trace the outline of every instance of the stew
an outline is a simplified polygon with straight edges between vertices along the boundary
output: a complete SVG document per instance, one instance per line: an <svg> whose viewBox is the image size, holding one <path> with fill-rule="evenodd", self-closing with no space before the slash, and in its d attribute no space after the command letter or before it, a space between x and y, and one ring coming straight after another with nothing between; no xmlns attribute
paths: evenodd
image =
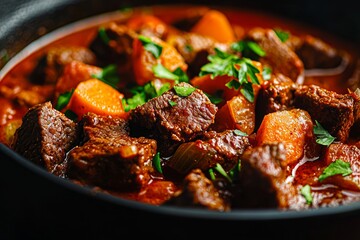
<svg viewBox="0 0 360 240"><path fill-rule="evenodd" d="M35 164L60 177L94 190L149 204L202 208L217 211L230 211L236 209L274 208L284 210L298 210L342 205L360 200L360 67L357 48L310 27L262 13L241 10L184 6L159 6L150 8L136 8L117 11L114 18L105 18L90 26L74 30L68 28L66 34L39 47L15 66L0 81L0 136L1 142Z"/></svg>

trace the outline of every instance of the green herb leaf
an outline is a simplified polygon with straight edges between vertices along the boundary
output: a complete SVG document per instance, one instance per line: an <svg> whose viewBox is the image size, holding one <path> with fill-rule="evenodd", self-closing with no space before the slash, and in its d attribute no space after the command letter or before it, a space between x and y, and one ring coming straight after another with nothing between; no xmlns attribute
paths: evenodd
<svg viewBox="0 0 360 240"><path fill-rule="evenodd" d="M161 153L157 152L154 157L153 160L153 165L156 170L160 173L162 174L163 173L161 163L160 154Z"/></svg>
<svg viewBox="0 0 360 240"><path fill-rule="evenodd" d="M67 109L64 114L65 114L65 116L74 121L77 121L78 118L77 114L69 109Z"/></svg>
<svg viewBox="0 0 360 240"><path fill-rule="evenodd" d="M59 95L56 106L55 105L55 109L59 110L60 111L65 107L66 107L69 102L74 91L74 89L72 89L72 90Z"/></svg>
<svg viewBox="0 0 360 240"><path fill-rule="evenodd" d="M152 53L155 58L159 58L162 52L162 46L159 45L155 43L149 38L145 36L141 35L139 35L138 39L140 40L143 46L148 52Z"/></svg>
<svg viewBox="0 0 360 240"><path fill-rule="evenodd" d="M173 80L178 81L179 81L180 77L173 73L162 65L162 64L159 63L153 67L153 72L155 76L156 77L160 78Z"/></svg>
<svg viewBox="0 0 360 240"><path fill-rule="evenodd" d="M274 29L274 31L281 41L284 42L290 37L290 33L286 31L280 30L282 29L276 28L278 29Z"/></svg>
<svg viewBox="0 0 360 240"><path fill-rule="evenodd" d="M230 81L224 85L230 89L232 88L236 90L237 90L241 87L241 83L239 81L235 80L232 80Z"/></svg>
<svg viewBox="0 0 360 240"><path fill-rule="evenodd" d="M316 141L317 143L325 146L329 146L336 138L331 135L330 134L327 130L326 131L316 119L315 121L316 125L314 126L313 131L316 136Z"/></svg>
<svg viewBox="0 0 360 240"><path fill-rule="evenodd" d="M246 84L243 84L243 86L240 91L243 95L249 102L253 103L255 98L254 95L254 93L253 88L251 83L247 82Z"/></svg>
<svg viewBox="0 0 360 240"><path fill-rule="evenodd" d="M173 74L177 75L179 78L178 77L178 82L187 82L187 83L189 82L189 78L187 74L179 67L177 69L176 68L174 72L173 70Z"/></svg>
<svg viewBox="0 0 360 240"><path fill-rule="evenodd" d="M197 88L192 87L176 86L174 86L174 89L177 95L182 97L186 97L193 93L196 89Z"/></svg>
<svg viewBox="0 0 360 240"><path fill-rule="evenodd" d="M265 51L255 42L249 41L248 40L247 45L252 51L258 55L258 56L263 57L266 55Z"/></svg>
<svg viewBox="0 0 360 240"><path fill-rule="evenodd" d="M319 180L320 182L329 177L335 175L341 174L343 176L351 175L352 171L350 164L351 163L345 162L342 160L338 159L334 162L333 162L326 167L323 172L319 177Z"/></svg>
<svg viewBox="0 0 360 240"><path fill-rule="evenodd" d="M168 101L171 107L173 107L177 105L177 103L171 100Z"/></svg>
<svg viewBox="0 0 360 240"><path fill-rule="evenodd" d="M236 128L233 132L235 135L240 136L247 136L249 135L237 129Z"/></svg>
<svg viewBox="0 0 360 240"><path fill-rule="evenodd" d="M117 67L115 64L111 64L102 69L102 71L96 74L92 74L91 77L94 78L98 79L111 86L116 89L117 88L117 84L120 82L120 78L117 71Z"/></svg>
<svg viewBox="0 0 360 240"><path fill-rule="evenodd" d="M218 162L214 168L217 172L218 172L230 182L232 182L232 181L231 177L230 177L219 163Z"/></svg>
<svg viewBox="0 0 360 240"><path fill-rule="evenodd" d="M235 182L235 180L238 176L240 172L241 168L241 162L239 159L237 163L229 172L229 174L233 182L234 180Z"/></svg>
<svg viewBox="0 0 360 240"><path fill-rule="evenodd" d="M238 56L223 52L219 49L215 48L216 55L211 55L207 58L210 62L202 67L199 75L201 76L211 74L211 77L228 75L235 78L234 79L225 84L229 89L233 88L237 91L242 85L241 93L243 93L245 97L248 101L253 102L254 100L254 95L252 87L252 84L260 84L256 74L260 72L257 68L253 65L251 60L247 58L240 59ZM236 69L240 66L239 70Z"/></svg>
<svg viewBox="0 0 360 240"><path fill-rule="evenodd" d="M192 53L193 49L192 45L186 44L185 46L185 50L190 53L191 51Z"/></svg>
<svg viewBox="0 0 360 240"><path fill-rule="evenodd" d="M134 95L131 97L126 99L122 99L122 102L125 112L127 112L135 108L140 105L144 104L145 103L149 100L151 99L159 96L170 89L170 83L163 83L159 89L155 88L155 87L152 82L148 82L143 86L136 86L129 90Z"/></svg>
<svg viewBox="0 0 360 240"><path fill-rule="evenodd" d="M256 60L259 58L257 57L262 57L266 56L266 54L264 50L255 42L251 41L241 40L241 41L233 43L231 46L231 49L237 52L241 52L244 57L247 57L251 59Z"/></svg>
<svg viewBox="0 0 360 240"><path fill-rule="evenodd" d="M104 27L100 27L98 31L98 34L101 40L107 45L109 44L110 40L110 38L108 36Z"/></svg>
<svg viewBox="0 0 360 240"><path fill-rule="evenodd" d="M262 76L264 80L269 80L271 79L272 69L269 67L264 67L262 72Z"/></svg>
<svg viewBox="0 0 360 240"><path fill-rule="evenodd" d="M217 104L221 103L223 100L222 98L216 95L211 95L207 93L204 92L204 93L209 99L212 103L216 105Z"/></svg>
<svg viewBox="0 0 360 240"><path fill-rule="evenodd" d="M311 192L311 187L308 185L306 185L302 187L300 191L302 195L303 195L305 199L307 204L310 205L311 205L313 200Z"/></svg>
<svg viewBox="0 0 360 240"><path fill-rule="evenodd" d="M209 174L210 178L212 181L216 180L216 178L214 172L212 168L209 169Z"/></svg>

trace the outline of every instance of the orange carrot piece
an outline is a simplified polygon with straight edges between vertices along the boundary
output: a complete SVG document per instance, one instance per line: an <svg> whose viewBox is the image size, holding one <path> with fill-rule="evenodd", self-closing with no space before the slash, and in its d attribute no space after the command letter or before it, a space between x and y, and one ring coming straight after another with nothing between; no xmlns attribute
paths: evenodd
<svg viewBox="0 0 360 240"><path fill-rule="evenodd" d="M165 24L162 20L152 15L144 14L142 15L138 15L130 18L126 23L127 26L131 29L137 32L145 28L150 30L151 32L156 33L160 31L160 33L163 33L167 31L167 24Z"/></svg>
<svg viewBox="0 0 360 240"><path fill-rule="evenodd" d="M237 129L249 135L254 132L255 124L255 104L247 101L243 95L237 95L230 100L226 102L226 104L220 108L216 115L215 120L214 126L213 128L217 131L222 132L220 131L228 130Z"/></svg>
<svg viewBox="0 0 360 240"><path fill-rule="evenodd" d="M210 74L202 76L196 77L190 80L190 83L194 86L209 94L215 94L219 91L224 91L229 88L224 85L233 79L233 78L226 75L222 76L217 76L212 79Z"/></svg>
<svg viewBox="0 0 360 240"><path fill-rule="evenodd" d="M132 58L135 80L138 85L143 85L148 82L155 78L153 71L153 67L158 64L161 64L170 71L172 72L180 67L185 73L188 67L183 58L180 54L174 47L167 43L156 37L150 37L151 41L161 46L162 48L162 52L159 58L157 59L149 52L145 49L139 39L135 39L133 42L133 49Z"/></svg>
<svg viewBox="0 0 360 240"><path fill-rule="evenodd" d="M219 11L215 10L208 10L204 15L196 24L190 31L196 33L206 36L210 37L219 42L224 43L230 43L236 40L234 32L230 23L225 15Z"/></svg>
<svg viewBox="0 0 360 240"><path fill-rule="evenodd" d="M80 119L86 112L92 112L101 115L108 115L122 117L126 117L127 115L124 110L122 105L122 101L123 95L115 89L103 82L97 79L90 79L80 83L76 88L71 98L67 108L74 112Z"/></svg>
<svg viewBox="0 0 360 240"><path fill-rule="evenodd" d="M93 74L96 74L102 71L102 69L98 67L90 65L77 61L73 61L67 64L66 64L61 75L58 80L55 87L55 99L57 99L60 94L64 93L76 88L79 83L86 80L90 79Z"/></svg>
<svg viewBox="0 0 360 240"><path fill-rule="evenodd" d="M282 142L286 149L286 161L281 164L287 165L296 162L303 157L305 147L309 143L311 143L314 137L313 132L313 124L310 115L306 111L298 109L292 109L294 110L282 111L275 112L265 115L265 116L257 132L256 141L257 145L260 145L270 143L278 143Z"/></svg>

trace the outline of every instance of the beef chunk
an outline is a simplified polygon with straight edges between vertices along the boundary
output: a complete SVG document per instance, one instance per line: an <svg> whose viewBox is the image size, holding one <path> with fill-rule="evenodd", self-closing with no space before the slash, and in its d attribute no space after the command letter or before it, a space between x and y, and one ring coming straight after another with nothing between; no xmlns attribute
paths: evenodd
<svg viewBox="0 0 360 240"><path fill-rule="evenodd" d="M353 173L345 177L338 175L332 176L327 178L322 181L325 183L331 183L339 186L343 188L357 191L360 190L360 149L355 145L349 145L341 143L333 143L326 149L325 158L326 165L330 164L336 160L341 160L350 163L351 168Z"/></svg>
<svg viewBox="0 0 360 240"><path fill-rule="evenodd" d="M230 210L230 206L221 198L219 192L214 186L212 182L204 175L200 169L194 169L185 177L182 189L174 194L176 195L164 204L170 205L183 206L204 208L210 210L222 211L226 211Z"/></svg>
<svg viewBox="0 0 360 240"><path fill-rule="evenodd" d="M131 71L131 61L130 57L132 53L133 48L132 47L134 38L137 36L135 32L129 29L124 25L119 25L115 23L111 23L104 29L105 35L109 38L109 42L105 42L100 32L91 43L89 47L95 54L98 60L98 64L103 67L111 64L116 63L121 68L120 71L122 73Z"/></svg>
<svg viewBox="0 0 360 240"><path fill-rule="evenodd" d="M333 136L342 141L346 141L349 135L350 129L354 122L354 99L348 94L339 94L319 87L315 85L305 86L305 85L298 88L295 92L294 106L306 110L311 115L312 119L316 120Z"/></svg>
<svg viewBox="0 0 360 240"><path fill-rule="evenodd" d="M233 204L236 206L254 208L252 207L275 208L285 209L290 207L297 198L297 192L291 183L286 181L287 174L281 163L286 160L286 151L283 144L266 144L261 146L246 150L241 159L241 170L238 177L239 186L241 190L240 196L236 197L236 202Z"/></svg>
<svg viewBox="0 0 360 240"><path fill-rule="evenodd" d="M334 68L340 65L342 61L342 57L340 53L335 49L320 39L310 35L305 36L300 38L300 40L294 50L296 54L297 54L304 64L305 69L322 68Z"/></svg>
<svg viewBox="0 0 360 240"><path fill-rule="evenodd" d="M116 139L129 136L129 131L128 122L123 119L110 116L104 116L98 115L90 112L85 114L79 124L83 127L83 143L90 140L101 139Z"/></svg>
<svg viewBox="0 0 360 240"><path fill-rule="evenodd" d="M139 189L150 181L151 175L154 171L152 164L152 160L156 152L156 141L142 137L138 138L132 138L127 135L128 131L126 120L109 116L99 116L95 114L86 114L81 121L83 128L83 145L76 147L70 151L68 155L69 167L68 174L70 178L79 180L85 184L99 186L106 189L129 190Z"/></svg>
<svg viewBox="0 0 360 240"><path fill-rule="evenodd" d="M186 174L196 167L204 171L214 166L218 163L222 165L225 170L230 170L238 161L245 149L250 145L248 137L236 135L236 133L232 130L228 130L221 133L219 133L212 131L205 133L203 138L195 141L195 142L184 143L179 146L175 153L166 163L167 166L175 170L181 174Z"/></svg>
<svg viewBox="0 0 360 240"><path fill-rule="evenodd" d="M33 162L43 167L48 171L59 176L64 176L66 170L67 162L65 158L66 153L75 145L77 138L76 123L67 118L64 114L54 109L49 101L45 103L36 105L27 112L23 118L21 127L16 131L12 148L21 155Z"/></svg>
<svg viewBox="0 0 360 240"><path fill-rule="evenodd" d="M258 128L262 120L266 114L278 111L287 110L292 108L295 89L296 89L296 84L290 79L281 74L276 74L268 81L263 82L259 91L257 100L256 109L256 129Z"/></svg>
<svg viewBox="0 0 360 240"><path fill-rule="evenodd" d="M35 83L41 84L45 82L46 83L55 83L62 71L64 66L69 63L73 61L77 61L92 65L96 64L96 58L92 51L87 48L83 47L73 46L70 47L66 46L61 46L59 47L53 47L40 59L38 64L31 75L31 80Z"/></svg>
<svg viewBox="0 0 360 240"><path fill-rule="evenodd" d="M206 95L201 90L197 89L188 96L184 97L178 96L173 88L160 96L153 99L131 111L129 120L131 131L135 136L144 135L159 141L159 146L164 146L159 150L162 152L162 156L166 155L168 156L174 152L174 146L177 146L182 143L190 141L201 134L213 123L217 109L216 105L212 104ZM181 83L175 86L182 87L193 87L189 84L185 83ZM170 101L176 102L176 106L171 106L169 102Z"/></svg>
<svg viewBox="0 0 360 240"><path fill-rule="evenodd" d="M150 181L151 177L150 174L154 171L152 165L152 160L156 152L156 141L144 138L131 138L121 138L116 141L114 139L110 140L102 139L91 140L87 142L82 146L76 147L69 152L69 167L68 174L70 178L77 179L89 185L93 185L102 187L106 189L129 190L139 189Z"/></svg>
<svg viewBox="0 0 360 240"><path fill-rule="evenodd" d="M358 88L353 92L351 94L352 98L353 96L354 102L354 125L352 126L351 133L354 136L360 136L360 88Z"/></svg>
<svg viewBox="0 0 360 240"><path fill-rule="evenodd" d="M266 65L270 65L272 68L274 73L281 73L288 77L295 82L302 83L304 79L304 67L302 62L293 50L288 47L285 43L283 43L272 29L267 29L255 28L250 30L248 34L247 39L254 41L266 52L266 56L263 57L259 60Z"/></svg>

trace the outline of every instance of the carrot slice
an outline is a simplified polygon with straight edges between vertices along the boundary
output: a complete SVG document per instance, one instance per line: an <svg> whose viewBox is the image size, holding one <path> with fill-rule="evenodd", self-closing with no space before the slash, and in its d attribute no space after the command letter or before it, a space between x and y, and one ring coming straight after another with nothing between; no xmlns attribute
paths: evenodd
<svg viewBox="0 0 360 240"><path fill-rule="evenodd" d="M278 143L282 142L286 149L286 160L283 164L287 165L296 162L303 157L305 147L312 142L314 138L313 131L313 124L309 113L303 110L297 109L292 110L275 112L265 115L265 116L257 132L256 139L257 145L260 145L270 143Z"/></svg>
<svg viewBox="0 0 360 240"><path fill-rule="evenodd" d="M196 33L210 37L219 42L224 43L230 43L236 40L234 32L232 27L230 23L225 15L219 11L215 10L210 10L204 14L204 15L190 31Z"/></svg>
<svg viewBox="0 0 360 240"><path fill-rule="evenodd" d="M254 132L255 124L255 104L247 101L243 95L237 95L230 100L226 102L226 104L220 108L216 115L215 119L214 128L215 130L220 132L226 130L238 129L243 132L249 135Z"/></svg>
<svg viewBox="0 0 360 240"><path fill-rule="evenodd" d="M80 119L86 112L92 112L101 115L109 115L113 116L126 117L127 115L123 108L122 103L123 94L122 94L115 89L101 81L97 79L89 79L78 84L71 98L67 108L74 112Z"/></svg>
<svg viewBox="0 0 360 240"><path fill-rule="evenodd" d="M151 41L158 45L162 47L162 52L159 58L157 59L149 52L145 49L139 39L135 39L133 42L133 49L132 58L135 80L138 85L143 85L155 78L153 71L153 67L158 64L162 64L165 68L172 72L179 68L186 72L188 66L183 58L180 54L174 47L167 43L156 37L149 37Z"/></svg>
<svg viewBox="0 0 360 240"><path fill-rule="evenodd" d="M77 85L81 82L90 79L93 74L96 74L102 71L102 69L98 67L91 65L86 64L78 61L73 61L65 65L61 75L58 80L55 87L55 99L57 99L60 94L64 93L76 88Z"/></svg>
<svg viewBox="0 0 360 240"><path fill-rule="evenodd" d="M209 94L215 94L219 91L224 91L229 88L224 85L233 79L233 78L226 75L222 76L217 76L212 79L210 74L202 76L196 77L190 80L190 83L194 86Z"/></svg>

